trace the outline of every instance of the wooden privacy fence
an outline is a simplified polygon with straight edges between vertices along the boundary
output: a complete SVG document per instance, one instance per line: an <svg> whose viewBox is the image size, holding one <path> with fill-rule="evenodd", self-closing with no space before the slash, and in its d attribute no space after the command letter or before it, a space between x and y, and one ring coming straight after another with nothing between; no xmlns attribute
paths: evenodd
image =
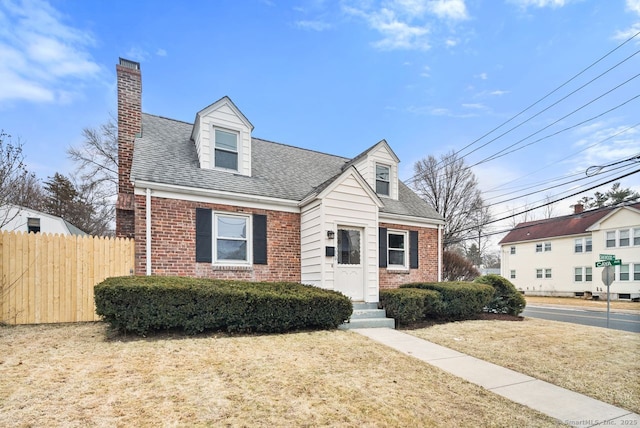
<svg viewBox="0 0 640 428"><path fill-rule="evenodd" d="M13 232L0 232L0 321L9 324L29 324L91 321L100 320L95 311L93 290L95 285L108 277L130 275L134 267L134 239L83 236L70 236Z"/></svg>

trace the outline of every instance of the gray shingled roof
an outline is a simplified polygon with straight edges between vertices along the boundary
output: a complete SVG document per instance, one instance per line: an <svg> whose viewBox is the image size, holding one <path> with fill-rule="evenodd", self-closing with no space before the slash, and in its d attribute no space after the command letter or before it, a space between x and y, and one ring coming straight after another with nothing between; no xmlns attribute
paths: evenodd
<svg viewBox="0 0 640 428"><path fill-rule="evenodd" d="M263 140L252 137L252 177L220 171L200 168L195 145L190 139L192 124L147 114L142 114L142 136L135 140L131 179L164 184L223 191L230 191L241 194L300 201L328 180L339 175L343 167L350 159ZM385 205L381 212L441 220L441 216L401 182L398 201L382 198Z"/></svg>

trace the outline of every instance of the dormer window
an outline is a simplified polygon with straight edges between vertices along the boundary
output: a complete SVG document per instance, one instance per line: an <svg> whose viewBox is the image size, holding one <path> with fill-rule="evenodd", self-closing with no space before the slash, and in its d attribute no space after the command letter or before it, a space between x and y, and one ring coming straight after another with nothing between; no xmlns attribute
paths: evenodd
<svg viewBox="0 0 640 428"><path fill-rule="evenodd" d="M215 139L214 162L214 167L238 171L238 134L234 132L214 128Z"/></svg>
<svg viewBox="0 0 640 428"><path fill-rule="evenodd" d="M388 166L376 164L376 193L380 195L389 196L390 184L390 169Z"/></svg>

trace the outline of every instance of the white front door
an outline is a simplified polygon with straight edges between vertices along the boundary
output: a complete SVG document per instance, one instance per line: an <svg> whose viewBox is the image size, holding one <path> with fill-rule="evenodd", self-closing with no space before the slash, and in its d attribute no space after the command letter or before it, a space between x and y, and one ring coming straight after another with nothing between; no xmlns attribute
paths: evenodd
<svg viewBox="0 0 640 428"><path fill-rule="evenodd" d="M336 284L338 290L355 301L364 301L364 284L363 236L363 229L359 228L344 227L338 226L337 247Z"/></svg>

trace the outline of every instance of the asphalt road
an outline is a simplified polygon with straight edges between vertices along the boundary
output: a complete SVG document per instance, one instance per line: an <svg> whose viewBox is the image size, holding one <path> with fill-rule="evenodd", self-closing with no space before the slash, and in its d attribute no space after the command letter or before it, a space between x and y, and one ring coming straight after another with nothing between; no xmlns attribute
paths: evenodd
<svg viewBox="0 0 640 428"><path fill-rule="evenodd" d="M606 328L607 324L607 315L606 311L599 311L579 309L569 309L545 306L527 305L525 309L521 315L527 317L538 318L556 321L567 322L584 325L602 327ZM609 328L637 333L640 333L640 314L632 314L616 312L611 311L609 319Z"/></svg>

